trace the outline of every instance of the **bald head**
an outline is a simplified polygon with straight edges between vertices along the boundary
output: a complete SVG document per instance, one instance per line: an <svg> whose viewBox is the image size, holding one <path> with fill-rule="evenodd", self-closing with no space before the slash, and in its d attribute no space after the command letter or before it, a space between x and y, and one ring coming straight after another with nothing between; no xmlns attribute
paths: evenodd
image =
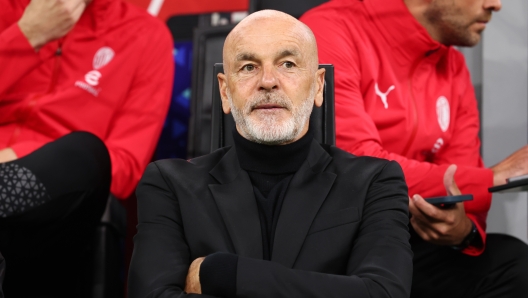
<svg viewBox="0 0 528 298"><path fill-rule="evenodd" d="M316 71L318 64L318 58L316 40L311 30L304 24L288 14L279 11L271 10L263 10L254 13L243 19L229 34L226 39L223 50L224 72L231 72L232 62L239 60L248 54L255 55L251 53L240 53L241 46L246 43L254 43L264 38L267 40L275 40L278 47L281 40L288 41L292 41L300 47L293 53L300 56L305 60L312 70Z"/></svg>

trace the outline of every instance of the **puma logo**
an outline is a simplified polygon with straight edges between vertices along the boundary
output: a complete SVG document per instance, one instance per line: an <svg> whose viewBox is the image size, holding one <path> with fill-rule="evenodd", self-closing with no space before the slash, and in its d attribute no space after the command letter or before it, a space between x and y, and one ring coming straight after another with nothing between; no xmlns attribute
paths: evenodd
<svg viewBox="0 0 528 298"><path fill-rule="evenodd" d="M395 87L394 85L390 86L386 92L385 93L381 92L377 83L375 85L375 92L380 98L384 105L385 109L388 109L388 106L387 97L390 92L395 89Z"/></svg>

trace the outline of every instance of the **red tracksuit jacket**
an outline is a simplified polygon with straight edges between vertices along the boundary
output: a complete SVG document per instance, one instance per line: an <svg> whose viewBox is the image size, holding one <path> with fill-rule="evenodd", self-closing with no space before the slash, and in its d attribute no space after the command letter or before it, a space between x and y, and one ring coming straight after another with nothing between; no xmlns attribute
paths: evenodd
<svg viewBox="0 0 528 298"><path fill-rule="evenodd" d="M169 105L173 78L172 39L165 25L134 6L119 0L95 0L89 5L76 25L65 37L45 45L39 52L35 52L16 24L30 0L0 0L0 148L12 147L19 158L25 156L47 143L73 131L89 131L102 139L108 148L112 163L112 181L111 192L118 197L125 198L133 191L153 153Z"/></svg>
<svg viewBox="0 0 528 298"><path fill-rule="evenodd" d="M418 194L427 197L447 195L443 183L443 175L450 164L458 164L455 180L462 193L474 194L474 200L464 204L468 216L476 225L485 241L486 216L491 204L491 196L486 189L493 185L493 172L484 167L480 154L479 117L473 89L463 56L454 48L444 46L433 40L425 29L413 18L402 0L334 0L312 10L300 19L313 30L317 40L320 63L329 63L335 65L335 102L337 146L357 155L367 155L390 159L399 162L405 173L410 195ZM483 250L470 247L463 252L473 255L479 255Z"/></svg>

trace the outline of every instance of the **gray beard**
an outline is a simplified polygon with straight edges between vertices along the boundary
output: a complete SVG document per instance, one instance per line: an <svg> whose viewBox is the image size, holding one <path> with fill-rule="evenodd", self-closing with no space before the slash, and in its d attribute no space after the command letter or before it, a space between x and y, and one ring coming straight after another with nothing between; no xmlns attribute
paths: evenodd
<svg viewBox="0 0 528 298"><path fill-rule="evenodd" d="M231 93L227 89L227 94L232 114L237 125L237 128L241 130L242 135L249 140L257 143L269 145L277 145L291 142L299 137L309 118L313 108L315 95L315 84L312 84L309 96L299 107L294 107L291 100L286 96L280 95L275 92L260 94L248 100L242 110L235 107L233 103ZM251 114L253 108L261 104L277 104L285 108L292 113L292 117L290 117L284 121L278 122L276 115L266 114L252 117Z"/></svg>

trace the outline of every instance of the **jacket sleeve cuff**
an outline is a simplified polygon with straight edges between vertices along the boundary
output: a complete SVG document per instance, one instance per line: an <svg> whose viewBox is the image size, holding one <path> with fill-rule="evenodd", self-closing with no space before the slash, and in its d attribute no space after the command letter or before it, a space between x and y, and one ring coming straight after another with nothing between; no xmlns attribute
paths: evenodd
<svg viewBox="0 0 528 298"><path fill-rule="evenodd" d="M491 205L491 193L489 193L488 188L493 186L493 170L486 168L471 167L458 165L455 175L455 181L463 194L473 194L475 200L469 201L465 204L472 210L479 212L487 212Z"/></svg>
<svg viewBox="0 0 528 298"><path fill-rule="evenodd" d="M2 32L1 36L2 42L9 46L9 50L10 50L17 54L18 56L23 55L27 58L31 56L37 61L39 62L49 58L53 56L55 52L52 48L44 46L38 51L33 48L26 37L20 29L17 23L15 23Z"/></svg>
<svg viewBox="0 0 528 298"><path fill-rule="evenodd" d="M234 254L218 252L210 255L205 258L200 267L200 271L199 275L202 292L204 294L221 297L235 297L236 293L236 284L237 274L238 256Z"/></svg>
<svg viewBox="0 0 528 298"><path fill-rule="evenodd" d="M476 246L470 245L466 248L462 250L462 253L472 256L477 256L483 253L485 249L486 241L486 235L485 228L484 228L478 224L477 223L476 216L472 214L466 214L470 220L474 223L478 231L478 235L476 236L480 237L481 244L480 246Z"/></svg>
<svg viewBox="0 0 528 298"><path fill-rule="evenodd" d="M473 201L468 201L464 203L465 210L468 217L475 225L479 233L482 243L482 247L476 247L470 246L462 251L465 254L473 256L478 256L484 251L486 242L486 225L487 215L491 205L491 193L488 192L488 188L493 186L493 174L492 170L485 168L479 168L459 166L455 175L455 180L463 194L473 194L474 198Z"/></svg>

